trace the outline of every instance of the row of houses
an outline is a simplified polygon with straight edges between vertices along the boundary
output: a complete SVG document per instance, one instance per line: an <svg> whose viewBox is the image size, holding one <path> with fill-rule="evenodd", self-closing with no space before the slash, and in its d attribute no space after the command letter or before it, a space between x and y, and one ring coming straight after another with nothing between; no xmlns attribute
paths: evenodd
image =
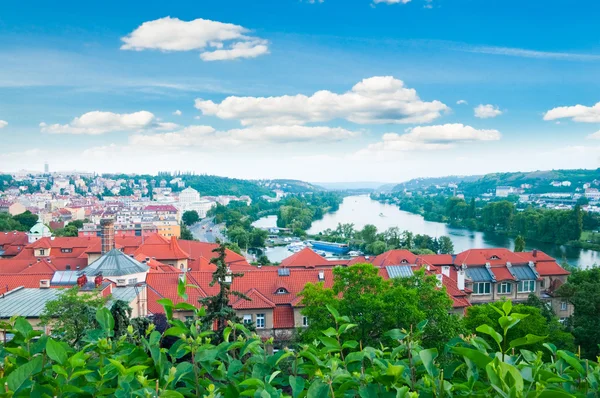
<svg viewBox="0 0 600 398"><path fill-rule="evenodd" d="M200 298L215 294L219 286L210 286L215 266L209 262L214 255L215 244L166 238L158 234L143 237L115 235L113 222L105 222L100 236L64 238L47 236L30 243L27 234L16 232L0 233L0 318L8 318L14 315L24 315L36 326L46 302L55 299L61 288L75 285L83 274L88 280L85 289L128 301L136 316L150 316L164 311L158 302L161 298L169 298L176 302L183 300L177 295L178 280L183 277L195 287L189 288L187 302L196 306ZM392 250L375 257L357 257L350 260L329 261L307 248L285 259L278 267L258 267L250 265L245 258L229 250L226 259L230 271L243 273L243 277L234 279L232 288L245 294L251 301L232 299L231 305L246 322L253 322L261 334L283 340L290 339L296 329L308 326L310 320L303 316L301 292L307 283L322 283L327 287L333 286L333 268L367 262L373 264L384 279L410 276L419 268L436 277L440 288L444 288L452 301L452 312L462 315L469 306L508 298L517 301L524 301L533 293L551 306L560 318L567 318L572 312L571 305L555 295L557 290L569 274L551 257L540 251L517 253L504 249L473 249L454 255L416 255L406 250ZM175 315L182 319L191 316L191 312L180 311ZM96 287L91 281L100 275L103 282Z"/></svg>

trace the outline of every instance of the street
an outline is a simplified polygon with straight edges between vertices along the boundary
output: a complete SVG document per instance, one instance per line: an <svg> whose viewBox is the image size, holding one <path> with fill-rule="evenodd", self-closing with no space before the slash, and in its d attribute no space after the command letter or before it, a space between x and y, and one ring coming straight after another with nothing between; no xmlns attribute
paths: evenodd
<svg viewBox="0 0 600 398"><path fill-rule="evenodd" d="M223 234L224 224L214 224L213 218L206 218L193 225L189 228L195 238L202 242L206 242L213 243L218 239L223 242L227 240L226 239Z"/></svg>

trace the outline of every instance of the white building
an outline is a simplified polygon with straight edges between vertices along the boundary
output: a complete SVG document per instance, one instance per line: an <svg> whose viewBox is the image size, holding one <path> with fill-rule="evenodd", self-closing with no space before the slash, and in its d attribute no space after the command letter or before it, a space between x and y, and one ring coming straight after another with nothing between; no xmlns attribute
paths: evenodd
<svg viewBox="0 0 600 398"><path fill-rule="evenodd" d="M515 193L515 188L508 186L497 186L495 196L498 197L507 197L510 195Z"/></svg>

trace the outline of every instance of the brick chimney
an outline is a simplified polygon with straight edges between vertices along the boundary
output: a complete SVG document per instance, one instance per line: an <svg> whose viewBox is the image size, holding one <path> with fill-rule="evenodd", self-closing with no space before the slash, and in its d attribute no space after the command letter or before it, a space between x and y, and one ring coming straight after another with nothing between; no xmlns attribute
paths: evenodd
<svg viewBox="0 0 600 398"><path fill-rule="evenodd" d="M114 220L110 219L104 219L100 221L101 229L101 254L104 254L115 248L114 231Z"/></svg>

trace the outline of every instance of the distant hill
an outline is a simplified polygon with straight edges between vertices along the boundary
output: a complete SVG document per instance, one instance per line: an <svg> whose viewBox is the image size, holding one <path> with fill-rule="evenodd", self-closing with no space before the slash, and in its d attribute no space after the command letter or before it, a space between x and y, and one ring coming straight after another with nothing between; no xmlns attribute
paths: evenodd
<svg viewBox="0 0 600 398"><path fill-rule="evenodd" d="M315 184L329 190L349 190L366 189L377 190L383 185L387 184L383 182L365 181L359 182L316 182Z"/></svg>
<svg viewBox="0 0 600 398"><path fill-rule="evenodd" d="M488 192L493 192L497 186L509 186L518 188L525 184L532 186L526 190L530 193L538 193L562 191L573 191L577 188L581 188L584 183L591 183L595 180L600 180L600 168L595 170L579 169L547 170L542 170L527 172L518 172L492 173L484 175L462 176L452 176L429 178L421 178L415 179L396 185L392 191L400 191L406 189L424 189L436 185L440 185L445 186L452 183L458 185L459 190L467 195L479 195ZM571 182L571 186L557 188L550 185L551 181L567 181Z"/></svg>
<svg viewBox="0 0 600 398"><path fill-rule="evenodd" d="M428 187L438 185L457 184L464 182L474 182L485 176L477 175L472 176L450 176L440 177L418 178L414 179L398 184L393 187L392 191L401 191L405 189L410 189L410 190L427 188Z"/></svg>
<svg viewBox="0 0 600 398"><path fill-rule="evenodd" d="M287 179L274 179L270 180L261 180L257 183L262 187L267 188L272 191L273 190L278 189L288 193L297 193L314 192L325 191L326 189L321 186L316 185L311 183L299 180Z"/></svg>

